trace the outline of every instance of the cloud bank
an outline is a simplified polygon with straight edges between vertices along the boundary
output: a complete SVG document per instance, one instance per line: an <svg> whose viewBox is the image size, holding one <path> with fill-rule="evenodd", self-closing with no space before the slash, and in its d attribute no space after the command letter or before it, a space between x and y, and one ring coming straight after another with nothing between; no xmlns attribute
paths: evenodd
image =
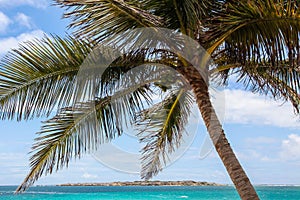
<svg viewBox="0 0 300 200"><path fill-rule="evenodd" d="M0 33L2 33L6 32L6 31L8 27L11 22L11 21L8 16L7 16L2 12L0 12ZM1 0L0 1L1 3Z"/></svg>
<svg viewBox="0 0 300 200"><path fill-rule="evenodd" d="M37 38L41 38L46 34L41 30L36 30L29 32L20 34L19 36L15 37L11 37L0 39L0 56L5 54L11 49L16 48L18 47L20 43Z"/></svg>
<svg viewBox="0 0 300 200"><path fill-rule="evenodd" d="M225 94L226 98L225 99L226 104L225 117L225 122L230 123L244 124L265 125L269 125L278 127L293 128L300 128L300 124L299 117L294 114L292 106L288 103L277 102L258 95L253 93L241 90L232 90L226 89Z"/></svg>
<svg viewBox="0 0 300 200"><path fill-rule="evenodd" d="M21 26L23 26L29 29L31 29L33 27L33 23L31 22L31 18L23 13L17 13L17 15L15 17L15 21Z"/></svg>
<svg viewBox="0 0 300 200"><path fill-rule="evenodd" d="M280 155L281 159L285 160L294 161L300 161L300 136L296 134L290 134L286 140L283 140L281 146L282 150L280 153Z"/></svg>
<svg viewBox="0 0 300 200"><path fill-rule="evenodd" d="M3 7L12 7L23 6L25 5L34 7L38 8L42 8L45 9L49 4L50 3L46 0L0 0L0 8Z"/></svg>

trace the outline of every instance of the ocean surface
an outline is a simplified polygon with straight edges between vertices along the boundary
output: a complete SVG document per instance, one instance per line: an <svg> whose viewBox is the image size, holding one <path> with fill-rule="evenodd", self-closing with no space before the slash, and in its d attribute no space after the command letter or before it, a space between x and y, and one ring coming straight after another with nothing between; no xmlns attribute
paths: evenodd
<svg viewBox="0 0 300 200"><path fill-rule="evenodd" d="M141 200L177 199L218 200L238 200L239 198L238 194L232 186L178 186L174 187L166 186L102 186L86 186L82 187L78 186L74 187L46 186L38 186L32 187L24 193L18 195L14 195L15 186L0 186L0 200L30 200L34 199L49 200L80 200L84 199L99 200L132 200L130 199ZM261 199L276 200L300 200L300 186L256 186L257 191Z"/></svg>

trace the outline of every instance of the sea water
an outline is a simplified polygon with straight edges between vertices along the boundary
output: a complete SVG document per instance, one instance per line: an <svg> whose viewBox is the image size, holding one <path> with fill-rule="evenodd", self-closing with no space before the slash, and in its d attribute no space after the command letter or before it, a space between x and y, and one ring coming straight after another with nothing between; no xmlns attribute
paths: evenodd
<svg viewBox="0 0 300 200"><path fill-rule="evenodd" d="M17 186L0 186L0 200L30 200L34 199L47 200L80 200L84 199L99 200L145 200L174 199L213 200L238 200L239 197L233 186L73 186L62 187L60 186L38 186L32 187L24 193L16 195L13 193ZM256 186L256 189L261 199L276 200L300 200L300 186Z"/></svg>

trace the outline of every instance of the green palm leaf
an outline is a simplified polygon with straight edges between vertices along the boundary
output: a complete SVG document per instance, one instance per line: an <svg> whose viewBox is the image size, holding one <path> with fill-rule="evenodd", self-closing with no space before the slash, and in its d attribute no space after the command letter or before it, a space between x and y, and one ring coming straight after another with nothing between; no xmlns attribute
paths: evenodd
<svg viewBox="0 0 300 200"><path fill-rule="evenodd" d="M98 83L104 85L108 88L103 91L99 88L99 92L100 98L86 103L77 103L72 107L62 108L58 114L44 124L38 138L32 148L31 167L31 171L17 190L18 193L25 190L31 185L41 176L68 165L72 157L80 157L83 153L95 150L101 144L109 141L122 133L122 126L135 123L137 119L137 113L141 113L147 105L151 105L151 100L152 88L159 83L167 87L172 82L162 83L162 80L166 81L167 77L176 80L182 87L182 82L178 82L178 78L172 76L172 72L153 64L150 64L141 69L131 70L118 74L118 78L115 80L106 79L102 80L97 76L97 80L104 83ZM177 113L179 105L178 101L183 99L184 94L181 94L175 107L169 115L168 125L175 122L179 133L180 126L183 126L184 120L174 121L172 114ZM121 71L117 68L122 68L122 64L125 64L133 58L124 56L116 60L106 69ZM89 85L90 81L87 77L84 82L80 83ZM167 102L175 101L174 93ZM169 135L170 143L172 136ZM185 110L186 114L190 112ZM106 78L111 77L104 75Z"/></svg>
<svg viewBox="0 0 300 200"><path fill-rule="evenodd" d="M10 52L1 60L0 65L0 119L12 119L16 117L18 120L27 119L44 115L48 116L55 107L63 107L70 103L73 92L73 87L79 67L92 48L92 44L89 44L83 41L76 40L71 37L64 39L55 36L51 37L46 37L43 39L25 43L17 49Z"/></svg>
<svg viewBox="0 0 300 200"><path fill-rule="evenodd" d="M299 70L288 68L288 63L286 68L283 66L275 70L275 69L270 70L270 67L262 67L264 66L253 68L249 67L237 72L238 76L238 81L242 81L245 85L247 89L248 87L251 91L266 95L270 95L276 100L280 99L290 101L295 109L296 113L299 113L300 99L299 92L300 94L300 75Z"/></svg>
<svg viewBox="0 0 300 200"><path fill-rule="evenodd" d="M187 123L193 99L191 94L184 88L178 90L174 90L160 103L156 104L150 108L141 112L137 121L138 126L143 126L142 131L139 136L141 142L146 144L142 151L142 166L141 177L147 180L162 170L163 165L167 163L168 159L168 155L175 151L179 146L182 141L182 136L184 133L184 128Z"/></svg>
<svg viewBox="0 0 300 200"><path fill-rule="evenodd" d="M163 0L155 1L144 0L140 1L134 0L128 1L106 0L98 0L94 1L88 0L81 1L77 0L67 0L69 1L56 0L57 4L71 11L67 11L64 16L72 19L73 22L68 27L75 28L80 27L74 32L77 36L89 38L93 38L97 41L101 41L105 38L118 34L123 33L130 29L145 27L163 27L175 30L179 30L184 33L194 38L195 32L198 32L201 26L200 20L206 16L207 16L211 9L211 1L184 0ZM200 33L197 34L197 40Z"/></svg>
<svg viewBox="0 0 300 200"><path fill-rule="evenodd" d="M147 0L145 5L145 9L149 10L155 15L161 17L165 23L165 27L171 29L175 30L179 30L183 33L188 35L193 38L195 33L200 26L200 20L209 14L208 12L211 5L211 1L186 0Z"/></svg>
<svg viewBox="0 0 300 200"><path fill-rule="evenodd" d="M35 139L35 143L32 148L32 153L34 152L30 159L31 170L24 180L22 184L17 188L16 192L21 192L25 190L30 186L41 176L48 173L51 174L53 170L57 170L66 165L67 167L71 157L78 157L87 150L86 144L82 142L82 138L85 137L90 139L91 144L95 144L99 136L88 132L84 135L77 132L76 127L85 126L86 130L90 130L94 132L94 126L90 124L93 111L89 112L85 112L90 108L88 103L84 109L82 104L80 109L66 108L61 110L55 117L45 122L40 133L37 134L41 135ZM96 105L103 105L103 111L109 102L108 98L98 101Z"/></svg>
<svg viewBox="0 0 300 200"><path fill-rule="evenodd" d="M159 26L163 24L163 22L159 17L155 16L149 12L140 8L143 4L143 1L128 1L106 0L70 0L64 1L60 0L56 0L58 5L72 10L68 12L63 16L73 19L73 21L70 25L70 27L81 27L76 32L76 36L84 36L88 38L93 38L97 41L100 41L109 36L124 32L130 29L142 27Z"/></svg>
<svg viewBox="0 0 300 200"><path fill-rule="evenodd" d="M83 103L79 103L71 107L61 109L59 113L51 119L45 122L39 135L35 140L36 141L32 148L31 165L31 170L21 185L17 188L16 192L24 191L44 174L51 174L53 170L58 170L63 167L68 165L72 157L80 157L83 153L95 151L99 145L103 143L108 142L112 139L122 134L122 126L128 123L128 114L135 113L143 109L143 105L150 101L149 93L150 89L147 85L139 86L120 91L113 96L109 96L99 99L97 99L93 102ZM133 121L134 115L130 115L129 121Z"/></svg>
<svg viewBox="0 0 300 200"><path fill-rule="evenodd" d="M214 69L210 72L215 75L215 79L221 84L226 84L229 78L234 76L236 82L242 82L246 89L250 89L253 93L254 92L273 97L276 100L280 99L283 100L290 101L295 109L296 113L299 113L299 107L300 103L299 99L300 85L300 81L299 64L296 66L291 65L289 61L278 61L275 66L270 62L264 61L261 63L251 62L251 61L242 64L237 61L236 62L232 62L229 57L224 56L223 58L219 57L215 62L218 67Z"/></svg>
<svg viewBox="0 0 300 200"><path fill-rule="evenodd" d="M141 70L137 69L133 69L147 64L149 62L146 55L150 53L148 49L138 49L137 51L124 54L113 61L104 71L101 76L100 89L100 93L107 95L115 92L116 88L124 87L128 87L129 83L130 87L133 83L131 79L126 85L126 81L124 81L124 77L129 76L127 75L133 74L130 76L139 76L140 80L147 80L150 76L153 80L154 76L158 77L158 73L162 73L162 70L158 70L156 66L145 68L144 66Z"/></svg>
<svg viewBox="0 0 300 200"><path fill-rule="evenodd" d="M251 1L243 0L238 2L229 0L225 3L220 10L215 11L214 17L206 23L208 30L205 34L204 39L212 44L208 51L210 53L214 52L218 47L222 49L224 48L234 50L236 55L231 54L231 56L238 58L242 61L252 59L258 60L263 58L266 59L281 59L285 56L283 50L287 53L291 51L299 52L299 34L300 16L299 1L289 0L281 0Z"/></svg>
<svg viewBox="0 0 300 200"><path fill-rule="evenodd" d="M217 11L215 16L208 25L209 29L204 37L213 44L208 50L213 56L216 68L211 71L219 73L224 84L232 74L237 74L237 81L243 81L246 87L255 92L272 96L276 99L290 100L298 113L299 99L299 81L300 39L300 16L299 1L274 0L260 1L243 1L238 2L234 1L227 1L224 5L221 10Z"/></svg>

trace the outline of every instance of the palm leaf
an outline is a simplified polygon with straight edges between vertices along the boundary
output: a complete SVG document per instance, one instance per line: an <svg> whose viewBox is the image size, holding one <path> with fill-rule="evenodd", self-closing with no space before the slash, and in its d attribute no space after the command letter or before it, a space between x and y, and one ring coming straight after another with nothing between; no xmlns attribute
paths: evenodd
<svg viewBox="0 0 300 200"><path fill-rule="evenodd" d="M132 70L124 74L120 74L121 76L117 83L113 82L113 86L109 84L110 80L104 79L105 84L108 84L111 89L104 93L99 91L100 98L86 103L77 103L72 107L62 108L58 114L44 124L38 138L32 148L31 165L31 171L25 179L23 183L19 186L16 192L20 192L25 190L43 175L67 166L72 157L80 157L83 153L94 151L101 144L109 141L122 133L123 126L134 123L136 119L136 114L144 110L146 106L151 104L151 98L152 90L150 84L159 82L164 75L170 77L170 72L163 71L154 65L152 65L136 71ZM90 80L87 78L83 84L89 84ZM116 63L124 63L117 60ZM115 65L113 69L118 69ZM124 57L125 61L128 58Z"/></svg>
<svg viewBox="0 0 300 200"><path fill-rule="evenodd" d="M155 66L145 69L147 68L133 69L139 67L148 63L149 62L147 58L148 50L146 49L138 49L137 51L124 54L113 61L105 70L102 74L101 77L100 93L108 95L116 91L117 88L124 87L128 87L128 84L133 84L132 81L127 82L127 86L126 84L125 77L131 74L135 74L132 76L141 76L139 80L146 80L145 77L154 77L154 75L163 71L154 72L158 70Z"/></svg>
<svg viewBox="0 0 300 200"><path fill-rule="evenodd" d="M107 0L70 0L64 1L60 0L56 0L58 5L72 10L68 12L63 16L73 19L71 20L73 21L70 25L70 27L81 27L75 32L77 36L83 36L87 38L93 38L97 41L100 41L108 36L114 35L120 33L127 31L128 29L132 29L142 27L158 26L163 24L163 21L158 17L145 10L141 9L142 5L142 1L129 1Z"/></svg>
<svg viewBox="0 0 300 200"><path fill-rule="evenodd" d="M195 33L201 25L200 20L208 15L208 12L211 5L211 1L184 0L147 0L146 3L145 8L153 13L154 15L159 16L163 19L165 23L165 27L171 29L175 30L179 30L183 33L188 35L193 38Z"/></svg>
<svg viewBox="0 0 300 200"><path fill-rule="evenodd" d="M101 144L109 141L122 133L122 126L127 123L127 119L129 114L138 112L143 109L143 104L150 102L149 91L148 85L140 86L121 91L112 96L108 96L100 99L96 99L94 102L82 103L78 103L72 107L62 108L59 113L51 119L45 122L39 135L35 140L36 141L32 148L32 155L30 160L31 164L31 170L21 185L17 188L16 192L21 192L25 190L44 174L51 174L53 170L58 170L65 166L68 166L70 160L74 157L79 157L84 153L94 151ZM132 121L135 115L130 115Z"/></svg>
<svg viewBox="0 0 300 200"><path fill-rule="evenodd" d="M295 51L295 53L299 51L299 32L300 18L299 1L289 0L285 0L249 1L245 0L239 1L230 1L225 2L220 10L216 10L214 16L211 20L207 20L206 28L208 29L204 36L204 40L210 42L211 46L208 50L209 54L213 52L218 48L225 48L235 50L236 55L240 60L268 58L271 59L281 59L284 55L284 51L290 52ZM222 47L221 45L225 43Z"/></svg>
<svg viewBox="0 0 300 200"><path fill-rule="evenodd" d="M193 102L191 94L184 88L178 90L174 90L166 97L164 101L153 106L152 107L141 112L137 120L137 125L143 127L141 132L139 136L141 142L146 144L142 151L142 168L141 177L147 180L162 170L163 165L167 163L168 159L168 154L172 153L179 146L182 141L182 136L184 131L184 127L187 123L192 103Z"/></svg>
<svg viewBox="0 0 300 200"><path fill-rule="evenodd" d="M180 61L177 54L173 52L167 50L163 50L154 48L141 48L134 51L124 54L113 61L106 69L101 76L100 94L110 94L115 91L116 88L125 87L131 87L132 84L139 84L145 82L163 86L168 88L177 81L180 82L181 80L180 74L176 71L176 67L178 67ZM165 83L158 83L163 82Z"/></svg>
<svg viewBox="0 0 300 200"><path fill-rule="evenodd" d="M65 108L60 111L55 117L45 122L40 133L37 134L41 135L35 139L35 143L32 148L32 153L34 152L30 159L31 170L24 180L22 184L17 188L16 192L20 192L24 191L43 175L48 173L51 174L53 170L61 168L65 165L67 166L72 157L79 157L83 152L87 151L87 145L82 142L82 138L85 137L90 139L91 144L95 144L99 136L91 133L95 132L93 128L95 128L94 124L90 124L93 115L93 111L87 112L85 111L90 108L88 103L84 109L82 104L81 109ZM97 105L103 105L103 111L109 102L108 99L103 99L98 102ZM81 129L91 130L93 132L87 132L85 134L77 132L76 128L81 126ZM94 140L91 139L94 135Z"/></svg>
<svg viewBox="0 0 300 200"><path fill-rule="evenodd" d="M272 96L275 100L279 99L289 101L291 102L296 112L299 113L300 99L299 92L300 94L300 75L299 70L292 69L287 67L281 67L276 70L261 66L253 68L249 67L241 70L237 70L235 73L237 74L237 81L242 81L246 87L250 89L251 91L266 95Z"/></svg>
<svg viewBox="0 0 300 200"><path fill-rule="evenodd" d="M230 77L235 77L235 82L242 82L247 90L248 88L253 92L273 97L275 100L282 99L280 100L290 101L295 109L296 113L299 113L299 99L300 81L299 67L291 65L289 61L280 61L274 66L272 62L264 60L262 63L252 62L251 61L242 64L237 61L236 62L232 62L229 57L224 56L223 58L219 57L215 62L218 67L212 69L211 73L215 75L215 80L221 84L226 84Z"/></svg>
<svg viewBox="0 0 300 200"><path fill-rule="evenodd" d="M73 93L73 87L79 67L89 52L91 51L92 45L80 40L76 40L71 37L64 39L55 36L51 37L46 37L43 39L25 43L18 48L8 53L1 61L0 66L0 119L12 119L16 117L18 120L27 119L44 115L48 116L55 107L63 107L69 103Z"/></svg>
<svg viewBox="0 0 300 200"><path fill-rule="evenodd" d="M207 25L209 29L205 36L208 42L212 44L208 51L211 52L214 59L215 67L212 71L220 74L222 83L226 83L231 74L237 74L237 81L243 81L246 87L255 92L272 96L276 99L290 100L298 113L299 97L298 98L299 90L300 32L300 16L299 1L274 0L260 1L244 1L226 1L220 11L216 11L215 17Z"/></svg>

